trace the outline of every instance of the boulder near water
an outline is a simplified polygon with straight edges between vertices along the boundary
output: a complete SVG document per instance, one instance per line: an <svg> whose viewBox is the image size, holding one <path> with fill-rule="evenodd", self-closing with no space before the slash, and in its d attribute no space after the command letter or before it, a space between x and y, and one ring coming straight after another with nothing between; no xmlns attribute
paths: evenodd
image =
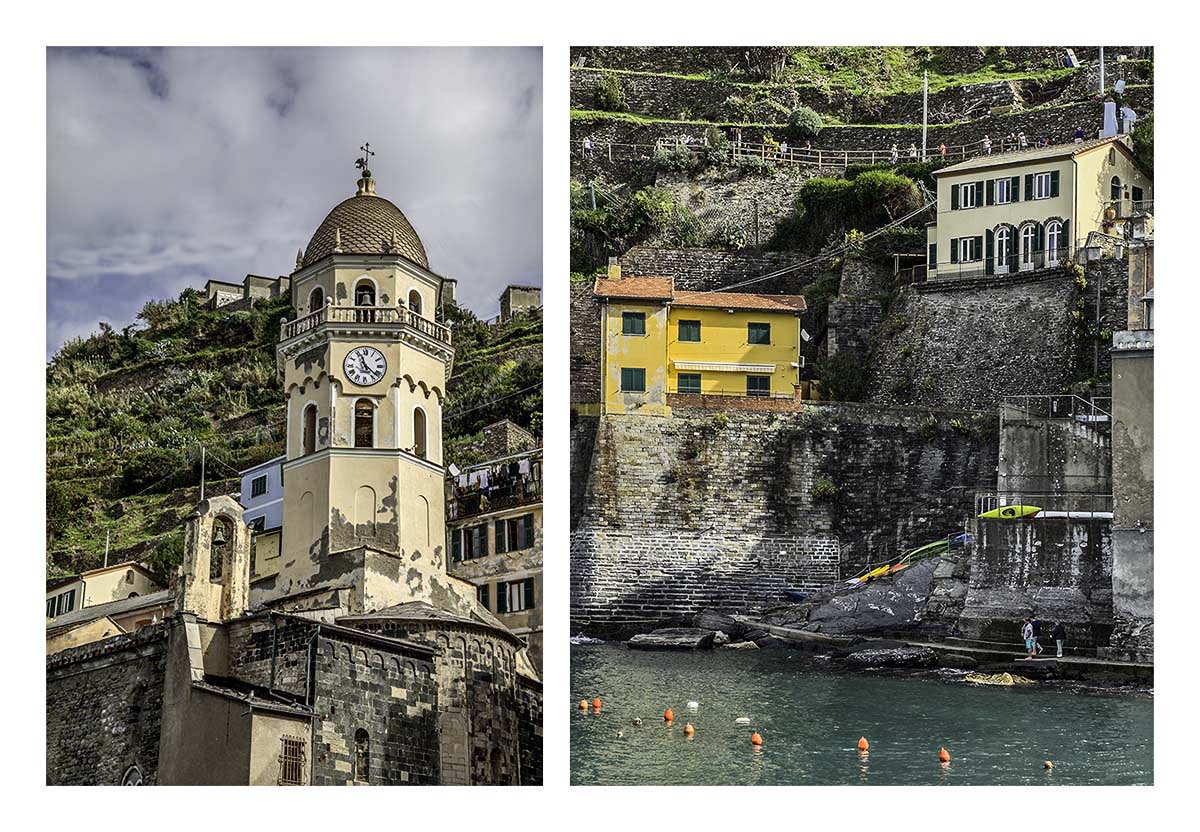
<svg viewBox="0 0 1200 832"><path fill-rule="evenodd" d="M635 635L626 642L628 648L644 650L683 650L712 649L714 645L715 632L698 628L665 628L652 631L651 633Z"/></svg>

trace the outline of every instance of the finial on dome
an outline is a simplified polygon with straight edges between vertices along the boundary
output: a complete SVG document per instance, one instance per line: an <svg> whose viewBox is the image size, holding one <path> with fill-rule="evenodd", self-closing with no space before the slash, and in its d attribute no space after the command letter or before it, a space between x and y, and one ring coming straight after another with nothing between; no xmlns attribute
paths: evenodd
<svg viewBox="0 0 1200 832"><path fill-rule="evenodd" d="M357 196L370 195L375 195L375 182L369 167L370 157L376 154L371 150L369 141L359 148L364 154L356 160L355 166L361 170L361 176L357 182Z"/></svg>
<svg viewBox="0 0 1200 832"><path fill-rule="evenodd" d="M396 230L393 227L390 240L385 246L385 251L388 253L395 253L399 251L399 243Z"/></svg>
<svg viewBox="0 0 1200 832"><path fill-rule="evenodd" d="M304 251L302 247L298 249L296 257L296 269L298 270L302 267Z"/></svg>
<svg viewBox="0 0 1200 832"><path fill-rule="evenodd" d="M336 227L335 230L335 239L332 253L342 253L342 247L340 227Z"/></svg>

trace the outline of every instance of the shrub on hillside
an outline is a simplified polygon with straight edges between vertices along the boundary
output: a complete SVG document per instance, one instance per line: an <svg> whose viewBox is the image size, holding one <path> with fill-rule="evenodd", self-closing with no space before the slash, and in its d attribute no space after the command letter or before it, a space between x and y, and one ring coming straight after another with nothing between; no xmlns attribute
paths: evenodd
<svg viewBox="0 0 1200 832"><path fill-rule="evenodd" d="M786 132L789 139L800 141L815 138L824 126L822 118L816 111L806 106L801 105L795 109L788 115Z"/></svg>
<svg viewBox="0 0 1200 832"><path fill-rule="evenodd" d="M1154 141L1153 116L1152 114L1136 121L1132 136L1134 150L1137 157L1153 172Z"/></svg>
<svg viewBox="0 0 1200 832"><path fill-rule="evenodd" d="M666 146L660 146L656 148L653 157L654 164L658 170L666 172L676 172L687 173L700 168L700 158L687 145L681 144Z"/></svg>
<svg viewBox="0 0 1200 832"><path fill-rule="evenodd" d="M802 185L792 211L779 222L769 247L776 249L818 250L830 240L841 240L847 231L857 228L865 232L874 230L922 205L920 193L912 181L889 171L869 170L851 180L819 177L808 180Z"/></svg>
<svg viewBox="0 0 1200 832"><path fill-rule="evenodd" d="M619 79L615 73L605 71L597 81L595 93L597 108L604 111L613 112L624 112L627 108L627 104L625 94Z"/></svg>
<svg viewBox="0 0 1200 832"><path fill-rule="evenodd" d="M179 449L148 447L133 452L128 456L123 472L121 489L123 495L128 496L147 490L154 486L155 490L161 492L170 490L173 480L186 474L187 466L183 451Z"/></svg>
<svg viewBox="0 0 1200 832"><path fill-rule="evenodd" d="M824 397L839 401L860 402L866 397L869 380L865 362L855 355L843 352L817 360L816 369Z"/></svg>

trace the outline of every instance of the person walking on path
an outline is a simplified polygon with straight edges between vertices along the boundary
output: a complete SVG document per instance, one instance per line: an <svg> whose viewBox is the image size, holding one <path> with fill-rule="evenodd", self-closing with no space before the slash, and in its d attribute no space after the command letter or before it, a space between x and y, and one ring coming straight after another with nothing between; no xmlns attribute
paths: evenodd
<svg viewBox="0 0 1200 832"><path fill-rule="evenodd" d="M890 154L891 164L895 165L898 161L899 152L898 147L894 142L891 147Z"/></svg>
<svg viewBox="0 0 1200 832"><path fill-rule="evenodd" d="M1040 655L1044 651L1040 644L1041 626L1040 619L1034 618L1031 623L1032 623L1035 653L1036 655Z"/></svg>
<svg viewBox="0 0 1200 832"><path fill-rule="evenodd" d="M943 141L939 146L939 150L941 157L945 158L947 154L947 147Z"/></svg>
<svg viewBox="0 0 1200 832"><path fill-rule="evenodd" d="M584 137L582 150L583 150L583 158L591 158L593 146L590 137Z"/></svg>
<svg viewBox="0 0 1200 832"><path fill-rule="evenodd" d="M1033 626L1031 619L1027 616L1024 620L1021 633L1024 640L1027 654L1026 658L1031 660L1034 656L1034 648L1035 644Z"/></svg>
<svg viewBox="0 0 1200 832"><path fill-rule="evenodd" d="M1063 658L1063 646L1066 639L1066 629L1062 622L1057 622L1052 633L1052 637L1056 644L1058 658Z"/></svg>
<svg viewBox="0 0 1200 832"><path fill-rule="evenodd" d="M985 155L990 155L992 151L992 143L989 136L986 133L982 140L982 144L984 151Z"/></svg>

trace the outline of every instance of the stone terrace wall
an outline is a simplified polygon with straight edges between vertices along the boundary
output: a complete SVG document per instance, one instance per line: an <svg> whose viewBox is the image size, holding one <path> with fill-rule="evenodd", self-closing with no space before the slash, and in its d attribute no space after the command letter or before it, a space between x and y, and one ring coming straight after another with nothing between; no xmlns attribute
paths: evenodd
<svg viewBox="0 0 1200 832"><path fill-rule="evenodd" d="M589 279L570 283L570 402L575 403L599 403L601 399L601 368L600 306L593 293L593 281Z"/></svg>
<svg viewBox="0 0 1200 832"><path fill-rule="evenodd" d="M1026 521L976 520L967 594L959 625L968 637L1020 643L1020 624L1026 614L1042 620L1042 634L1048 646L1052 622L1062 621L1067 627L1069 646L1077 647L1107 646L1112 626L1112 573L1111 520L1054 518Z"/></svg>
<svg viewBox="0 0 1200 832"><path fill-rule="evenodd" d="M65 651L47 657L46 716L46 781L48 785L120 785L127 768L137 764L145 785L157 784L169 622Z"/></svg>
<svg viewBox="0 0 1200 832"><path fill-rule="evenodd" d="M599 632L679 619L706 605L744 609L780 601L784 585L813 587L959 529L972 507L973 490L992 481L996 462L994 431L968 414L957 414L970 428L962 431L949 426L950 413L931 419L929 413L844 404L811 405L798 413L709 412L678 408L671 419L614 415L600 418L592 462L585 486L573 485L582 504L572 539L573 626ZM837 495L813 496L818 480L829 480ZM836 561L825 556L831 545L841 554Z"/></svg>
<svg viewBox="0 0 1200 832"><path fill-rule="evenodd" d="M631 276L649 276L674 277L677 289L702 291L715 290L734 283L761 276L791 264L802 258L794 252L757 252L751 251L733 252L697 249L660 248L636 245L619 258L623 274ZM813 269L794 272L754 284L743 291L770 294L791 293L802 294L804 288L822 273Z"/></svg>

